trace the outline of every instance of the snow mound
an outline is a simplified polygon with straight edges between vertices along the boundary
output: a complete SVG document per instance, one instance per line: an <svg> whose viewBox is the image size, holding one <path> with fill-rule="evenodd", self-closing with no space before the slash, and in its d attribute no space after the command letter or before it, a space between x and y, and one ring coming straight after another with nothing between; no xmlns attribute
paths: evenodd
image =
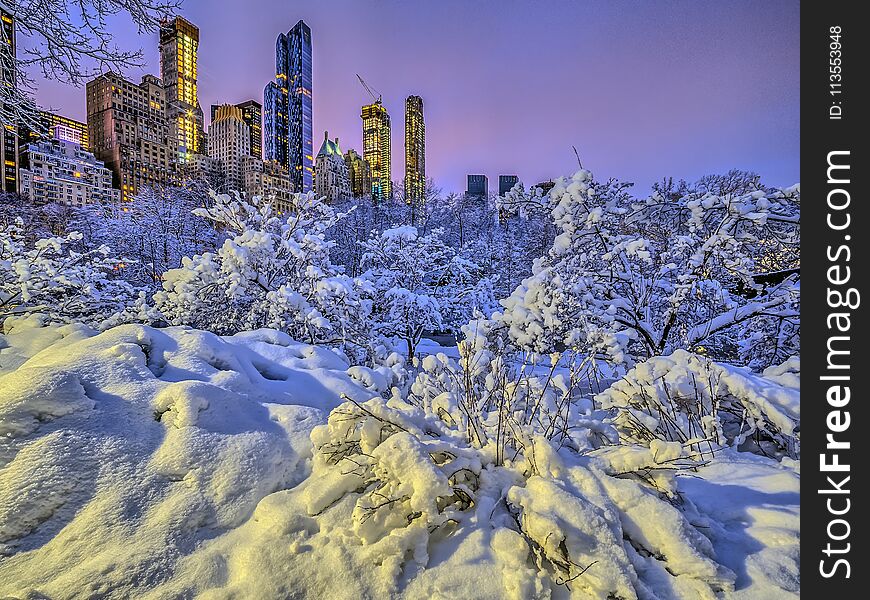
<svg viewBox="0 0 870 600"><path fill-rule="evenodd" d="M389 400L380 396L389 371L350 367L340 353L296 342L282 333L264 329L224 338L199 330L125 325L103 332L43 326L38 318L8 322L0 345L0 495L0 597L219 598L374 598L587 599L792 598L798 596L799 479L796 460L776 460L724 448L700 467L686 444L656 438L646 444L558 445L532 430L517 432L520 452L504 455L491 443L473 444L466 426L417 381L415 387L432 402L406 403L395 390ZM777 394L800 383L797 362L757 376L719 365L744 385L769 385ZM448 362L446 356L425 358L431 370ZM595 428L591 416L576 427Z"/></svg>
<svg viewBox="0 0 870 600"><path fill-rule="evenodd" d="M58 599L88 595L129 597L171 577L176 561L206 540L247 522L261 498L293 485L305 476L310 449L308 432L346 397L366 398L369 394L344 373L349 365L332 351L297 343L277 332L261 331L225 338L197 330L124 325L99 334L76 326L42 327L41 319L29 318L8 323L0 344L3 364L18 367L0 374L0 596L24 597L36 593Z"/></svg>
<svg viewBox="0 0 870 600"><path fill-rule="evenodd" d="M716 593L733 589L734 574L716 561L713 546L675 507L638 481L604 471L605 458L585 459L571 453L559 453L543 437L532 441L534 460L520 456L513 465L495 466L493 448L476 449L466 444L464 435L421 409L395 399L374 398L366 402L347 402L331 412L328 423L311 431L315 451L311 477L295 489L273 495L261 503L251 521L184 562L178 577L158 592L166 596L251 594L271 598L287 589L306 589L305 597L357 597L359 589L347 586L350 579L373 597L440 597L511 598L546 597L561 589L576 598L653 597L716 598ZM223 561L222 556L255 555L263 568L253 573L240 560ZM266 551L271 547L289 548L282 556ZM457 570L470 578L457 581ZM467 573L470 562L479 573Z"/></svg>

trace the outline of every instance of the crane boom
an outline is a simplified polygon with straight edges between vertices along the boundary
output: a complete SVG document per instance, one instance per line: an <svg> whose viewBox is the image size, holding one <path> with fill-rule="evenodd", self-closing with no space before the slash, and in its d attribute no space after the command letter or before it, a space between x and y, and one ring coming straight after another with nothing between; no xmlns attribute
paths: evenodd
<svg viewBox="0 0 870 600"><path fill-rule="evenodd" d="M381 94L371 88L359 74L355 74L363 87L366 91L373 99L375 101L379 103L381 102L382 98Z"/></svg>

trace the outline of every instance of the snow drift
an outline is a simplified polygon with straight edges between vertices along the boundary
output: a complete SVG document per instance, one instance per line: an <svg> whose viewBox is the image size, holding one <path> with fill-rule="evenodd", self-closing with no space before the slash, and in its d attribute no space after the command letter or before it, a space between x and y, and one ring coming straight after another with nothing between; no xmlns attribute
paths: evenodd
<svg viewBox="0 0 870 600"><path fill-rule="evenodd" d="M98 334L82 325L44 326L39 316L6 320L0 349L0 595L21 598L129 597L386 598L786 598L797 597L798 463L785 457L781 462L724 447L704 465L688 455L682 443L664 440L584 449L557 448L541 435L526 439L523 452L497 460L493 445L471 445L457 418L442 419L434 410L387 394L394 372L353 367L329 349L298 343L276 331L260 330L223 338L199 330L125 325ZM798 374L786 367L745 381L778 401L770 405L798 420L786 401ZM673 468L682 460L692 464L692 472Z"/></svg>

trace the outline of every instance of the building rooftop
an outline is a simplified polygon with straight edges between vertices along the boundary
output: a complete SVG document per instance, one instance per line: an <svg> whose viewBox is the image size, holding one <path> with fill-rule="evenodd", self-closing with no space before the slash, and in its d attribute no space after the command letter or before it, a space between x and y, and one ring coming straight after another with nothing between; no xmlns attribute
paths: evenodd
<svg viewBox="0 0 870 600"><path fill-rule="evenodd" d="M339 145L339 138L337 138L333 141L328 138L328 130L324 134L324 139L317 156L325 155L323 156L338 155L340 158L343 154Z"/></svg>

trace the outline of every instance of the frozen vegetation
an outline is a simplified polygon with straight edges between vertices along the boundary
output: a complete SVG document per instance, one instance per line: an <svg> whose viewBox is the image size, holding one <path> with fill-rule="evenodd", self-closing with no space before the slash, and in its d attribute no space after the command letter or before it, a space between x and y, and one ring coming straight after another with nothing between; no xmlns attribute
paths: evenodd
<svg viewBox="0 0 870 600"><path fill-rule="evenodd" d="M292 210L280 216L259 200L212 194L201 207L169 219L176 209L153 193L138 228L157 242L139 246L112 222L132 215L72 214L70 224L88 232L42 231L38 222L0 216L0 594L17 598L579 598L612 599L795 598L799 596L799 187L772 189L739 171L689 184L662 182L647 199L634 198L619 181L599 182L582 169L549 190L517 188L496 203L448 199L405 215L403 207L329 207L312 195L297 195ZM442 348L424 335L455 334L459 346Z"/></svg>

